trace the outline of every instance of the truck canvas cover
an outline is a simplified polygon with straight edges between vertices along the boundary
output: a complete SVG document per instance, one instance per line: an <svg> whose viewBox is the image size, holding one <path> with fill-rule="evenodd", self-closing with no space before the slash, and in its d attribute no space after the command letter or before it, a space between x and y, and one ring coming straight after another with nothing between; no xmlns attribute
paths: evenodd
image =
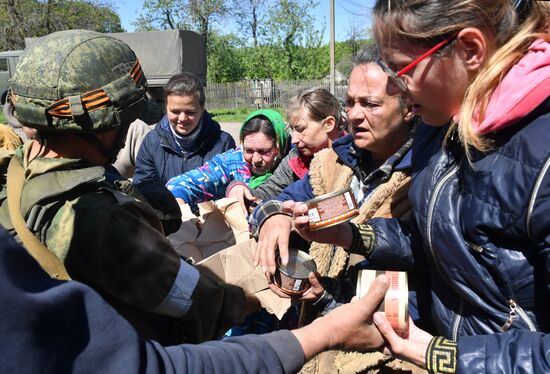
<svg viewBox="0 0 550 374"><path fill-rule="evenodd" d="M164 30L162 31L132 32L124 33L112 33L107 35L120 39L131 47L137 55L150 87L162 87L172 75L186 71L194 73L206 83L206 54L204 48L204 38L195 32L184 30ZM25 43L27 47L34 42L38 38L25 38Z"/></svg>

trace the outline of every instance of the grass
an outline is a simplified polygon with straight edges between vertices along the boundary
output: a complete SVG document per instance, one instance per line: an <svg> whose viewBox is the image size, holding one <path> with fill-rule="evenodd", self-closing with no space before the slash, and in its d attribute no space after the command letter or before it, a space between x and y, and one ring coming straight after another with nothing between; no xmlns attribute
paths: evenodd
<svg viewBox="0 0 550 374"><path fill-rule="evenodd" d="M6 119L3 113L4 112L0 110L0 123L2 124L7 123Z"/></svg>
<svg viewBox="0 0 550 374"><path fill-rule="evenodd" d="M254 109L248 108L237 108L235 109L211 109L213 110L208 109L208 111L217 122L243 122L246 118ZM275 109L279 111L281 110Z"/></svg>

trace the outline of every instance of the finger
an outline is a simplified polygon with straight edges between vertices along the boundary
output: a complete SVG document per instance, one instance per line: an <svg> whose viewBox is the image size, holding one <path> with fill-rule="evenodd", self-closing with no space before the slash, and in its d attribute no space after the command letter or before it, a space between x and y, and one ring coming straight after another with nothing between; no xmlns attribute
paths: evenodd
<svg viewBox="0 0 550 374"><path fill-rule="evenodd" d="M309 229L309 217L307 216L295 216L294 223L296 229L300 231L304 231L308 229Z"/></svg>
<svg viewBox="0 0 550 374"><path fill-rule="evenodd" d="M288 299L291 298L291 297L283 292L273 283L269 284L268 285L270 289L270 290L278 296L282 298Z"/></svg>
<svg viewBox="0 0 550 374"><path fill-rule="evenodd" d="M239 196L238 199L240 206L246 218L248 216L248 212L245 199L241 196Z"/></svg>
<svg viewBox="0 0 550 374"><path fill-rule="evenodd" d="M284 213L288 213L292 214L294 208L295 202L291 200L286 200L288 201L283 202L282 206L282 210Z"/></svg>
<svg viewBox="0 0 550 374"><path fill-rule="evenodd" d="M295 217L300 216L307 216L309 210L307 204L303 203L299 202L301 203L295 203L293 211L293 213Z"/></svg>
<svg viewBox="0 0 550 374"><path fill-rule="evenodd" d="M252 196L251 190L247 189L246 189L244 194L247 200L250 201L256 201L257 199L258 198L253 195Z"/></svg>
<svg viewBox="0 0 550 374"><path fill-rule="evenodd" d="M389 339L388 337L391 333L395 334L395 333L389 322L386 317L384 312L376 312L373 316L373 321L380 332L386 341L388 343L384 345L382 352L387 355L391 355L394 354L394 350L391 343L395 344L395 342L391 340L391 336Z"/></svg>
<svg viewBox="0 0 550 374"><path fill-rule="evenodd" d="M378 306L383 299L386 293L389 286L388 277L384 274L377 277L369 289L366 295L359 300L360 304L365 308L365 314L368 316L372 316Z"/></svg>
<svg viewBox="0 0 550 374"><path fill-rule="evenodd" d="M282 264L286 266L288 264L289 254L288 255L289 247L288 249L289 243L289 235L283 235L278 237L278 247L280 259ZM273 253L273 265L275 265L275 253Z"/></svg>
<svg viewBox="0 0 550 374"><path fill-rule="evenodd" d="M392 327L390 323L386 317L384 312L376 312L373 316L373 320L377 327L381 333L386 339L391 347L392 343L396 343L396 338L400 339L395 332Z"/></svg>

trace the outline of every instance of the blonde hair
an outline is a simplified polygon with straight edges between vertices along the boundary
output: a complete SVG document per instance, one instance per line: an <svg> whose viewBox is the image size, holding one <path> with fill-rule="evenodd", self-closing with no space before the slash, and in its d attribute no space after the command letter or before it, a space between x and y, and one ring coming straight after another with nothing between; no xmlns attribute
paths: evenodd
<svg viewBox="0 0 550 374"><path fill-rule="evenodd" d="M467 89L461 107L458 130L459 135L468 156L472 148L483 152L491 149L491 142L473 128L473 123L484 120L489 99L504 76L527 52L528 48L535 39L543 37L549 40L547 30L549 18L549 7L532 0L515 1L522 8L517 10L511 0L456 0L452 1L436 0L377 0L374 10L374 31L378 41L383 40L390 42L392 37L404 42L422 47L430 47L438 42L455 34L467 27L473 27L482 31L494 40L494 46L491 55ZM456 128L456 123L451 126L448 134Z"/></svg>

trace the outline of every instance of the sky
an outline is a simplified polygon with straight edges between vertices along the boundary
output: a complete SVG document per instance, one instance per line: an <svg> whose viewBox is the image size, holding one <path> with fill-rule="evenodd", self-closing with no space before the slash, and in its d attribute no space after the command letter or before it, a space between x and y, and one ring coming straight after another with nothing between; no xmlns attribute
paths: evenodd
<svg viewBox="0 0 550 374"><path fill-rule="evenodd" d="M346 40L353 25L357 28L361 28L366 25L370 25L370 15L369 10L372 5L372 1L358 0L335 0L335 37L336 41L341 41ZM142 0L119 0L113 3L120 16L123 28L127 31L135 31L132 22L139 16L143 2ZM330 21L330 4L329 0L319 0L319 5L311 10L311 13L314 17L316 22L325 25L324 42L329 43ZM234 26L230 24L228 25L221 25L225 29L231 30Z"/></svg>

